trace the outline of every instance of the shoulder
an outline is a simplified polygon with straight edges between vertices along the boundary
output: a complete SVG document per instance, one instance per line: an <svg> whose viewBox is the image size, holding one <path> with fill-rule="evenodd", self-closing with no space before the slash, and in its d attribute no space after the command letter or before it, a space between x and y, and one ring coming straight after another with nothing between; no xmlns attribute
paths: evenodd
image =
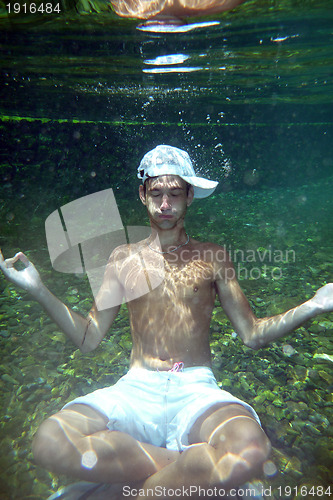
<svg viewBox="0 0 333 500"><path fill-rule="evenodd" d="M142 240L142 241L135 243L127 244L123 244L116 247L112 252L109 258L109 261L115 262L135 256L147 246L147 240Z"/></svg>
<svg viewBox="0 0 333 500"><path fill-rule="evenodd" d="M225 246L221 246L217 244L209 242L202 242L195 240L191 240L193 251L196 251L201 254L201 257L204 261L214 263L230 263L230 258L229 254L227 251Z"/></svg>
<svg viewBox="0 0 333 500"><path fill-rule="evenodd" d="M111 272L115 272L119 278L120 273L127 272L135 266L142 266L142 258L147 248L147 240L143 240L137 243L125 244L120 245L113 250L109 258L107 266Z"/></svg>

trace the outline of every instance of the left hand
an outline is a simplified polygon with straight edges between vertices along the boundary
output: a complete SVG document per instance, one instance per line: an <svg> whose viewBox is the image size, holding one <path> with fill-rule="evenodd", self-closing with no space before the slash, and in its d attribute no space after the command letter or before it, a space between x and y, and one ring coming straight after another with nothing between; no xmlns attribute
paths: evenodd
<svg viewBox="0 0 333 500"><path fill-rule="evenodd" d="M318 290L312 300L313 300L316 305L319 306L323 313L324 312L329 312L333 311L333 283L329 283L318 289Z"/></svg>

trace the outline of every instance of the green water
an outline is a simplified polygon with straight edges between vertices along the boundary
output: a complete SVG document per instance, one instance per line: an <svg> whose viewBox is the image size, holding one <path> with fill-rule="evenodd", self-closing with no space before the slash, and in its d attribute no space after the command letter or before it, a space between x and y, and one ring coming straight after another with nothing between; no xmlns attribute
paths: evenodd
<svg viewBox="0 0 333 500"><path fill-rule="evenodd" d="M226 245L234 258L242 286L256 314L261 317L285 310L309 298L319 286L332 280L333 150L332 1L247 2L232 12L210 18L221 24L180 34L149 34L136 30L136 20L121 20L111 13L77 15L72 11L55 18L2 18L0 36L1 119L0 154L0 245L6 257L23 249L39 269L47 285L61 299L83 313L89 310L92 298L87 279L53 271L47 249L44 227L46 216L67 202L112 186L124 225L141 225L146 218L137 194L136 168L143 154L161 142L187 149L200 172L221 182L213 197L193 204L188 214L187 231L194 237ZM232 337L233 330L218 306L211 323L211 340L214 370L223 387L254 406L273 445L272 460L279 471L274 477L262 476L261 481L274 499L333 498L332 362L323 355L333 356L333 314L317 317L290 335L255 353ZM0 378L2 416L1 420L0 499L45 499L51 492L74 479L54 476L34 465L31 450L31 438L42 421L74 397L114 382L127 370L130 347L129 326L125 307L115 322L110 335L93 353L81 355L30 298L1 279L0 316L1 371ZM330 497L311 487L332 488Z"/></svg>

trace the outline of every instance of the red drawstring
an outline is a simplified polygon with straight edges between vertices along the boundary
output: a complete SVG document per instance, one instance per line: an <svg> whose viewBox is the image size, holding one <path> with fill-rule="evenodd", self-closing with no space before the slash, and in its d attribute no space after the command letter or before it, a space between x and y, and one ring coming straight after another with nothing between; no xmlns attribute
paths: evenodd
<svg viewBox="0 0 333 500"><path fill-rule="evenodd" d="M173 366L169 371L172 372L176 372L183 371L184 367L184 363L182 362L175 362Z"/></svg>

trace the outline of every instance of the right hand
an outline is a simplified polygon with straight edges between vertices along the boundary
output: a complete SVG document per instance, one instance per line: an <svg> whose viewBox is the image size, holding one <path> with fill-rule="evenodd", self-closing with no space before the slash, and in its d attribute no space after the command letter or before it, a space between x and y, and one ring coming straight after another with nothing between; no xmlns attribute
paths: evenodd
<svg viewBox="0 0 333 500"><path fill-rule="evenodd" d="M0 267L6 279L18 286L31 293L38 290L42 284L42 282L39 274L35 267L29 260L25 254L21 252L17 253L14 257L8 259L4 259L2 252L0 250ZM24 264L25 268L21 270L15 269L14 264L19 261L20 261Z"/></svg>

